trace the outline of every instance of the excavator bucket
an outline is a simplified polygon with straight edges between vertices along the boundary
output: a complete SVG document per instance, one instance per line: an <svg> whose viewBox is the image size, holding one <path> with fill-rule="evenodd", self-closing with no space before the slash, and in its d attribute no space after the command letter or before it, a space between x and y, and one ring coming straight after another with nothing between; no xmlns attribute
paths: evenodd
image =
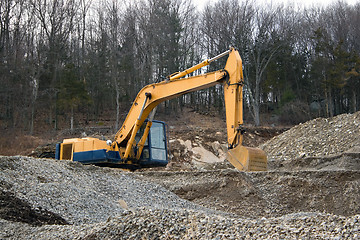
<svg viewBox="0 0 360 240"><path fill-rule="evenodd" d="M242 171L266 171L267 169L267 159L266 155L264 151L258 148L245 147L240 145L232 149L229 149L227 153L227 160L235 167L239 170Z"/></svg>

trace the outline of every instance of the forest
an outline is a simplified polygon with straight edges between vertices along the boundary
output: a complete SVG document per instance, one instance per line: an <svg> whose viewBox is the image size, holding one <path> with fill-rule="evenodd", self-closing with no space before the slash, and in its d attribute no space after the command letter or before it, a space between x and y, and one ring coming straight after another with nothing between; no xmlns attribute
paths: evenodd
<svg viewBox="0 0 360 240"><path fill-rule="evenodd" d="M225 0L211 1L202 9L197 8L194 0L95 0L2 0L0 4L0 129L17 129L28 134L34 134L42 129L58 130L63 126L71 129L82 124L99 122L103 115L113 116L114 129L118 129L138 91L145 85L163 80L170 74L183 70L227 50L232 46L238 49L242 58L245 81L244 90L244 106L247 121L257 126L269 123L271 118L282 124L296 124L317 117L330 117L344 113L360 111L360 2L352 6L341 0L331 5L306 7L294 4L261 4L251 0ZM222 86L218 86L192 93L164 103L160 110L170 115L180 111L185 107L190 106L199 112L223 115L224 111ZM200 71L196 74L223 68L226 59L222 59Z"/></svg>

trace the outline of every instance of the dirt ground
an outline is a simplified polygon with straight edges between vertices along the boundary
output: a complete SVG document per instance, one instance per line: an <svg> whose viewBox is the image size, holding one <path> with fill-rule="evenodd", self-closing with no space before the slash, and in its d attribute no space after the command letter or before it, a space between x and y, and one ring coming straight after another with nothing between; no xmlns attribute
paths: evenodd
<svg viewBox="0 0 360 240"><path fill-rule="evenodd" d="M262 146L268 152L269 164L269 172L250 173L238 173L227 161L201 165L194 169L194 161L190 161L194 154L178 141L174 141L172 150L173 160L165 170L160 172L156 169L146 170L139 175L164 186L183 198L207 207L252 218L278 216L299 212L323 212L346 216L360 213L360 132L360 113L342 115L329 119L315 119L293 128L285 127L261 127L245 126L244 145L254 147ZM226 142L225 123L208 116L191 113L183 120L177 120L186 123L181 127L170 127L173 139L190 140L193 145L200 145L217 155L212 143L219 141L224 146ZM198 122L206 122L202 127L197 126ZM325 149L337 149L335 154ZM179 126L179 121L172 124Z"/></svg>
<svg viewBox="0 0 360 240"><path fill-rule="evenodd" d="M140 174L141 177L157 183L164 186L181 197L206 207L231 213L248 218L276 217L299 212L323 212L345 216L350 216L356 214L360 214L360 171L312 171L290 172L270 172L246 173L233 170L216 170L212 171L192 172L145 172Z"/></svg>
<svg viewBox="0 0 360 240"><path fill-rule="evenodd" d="M227 150L227 143L226 122L225 118L216 117L211 115L206 115L200 114L190 109L185 108L182 113L175 118L170 118L164 117L164 121L168 124L168 130L169 148L171 160L166 169L167 171L180 170L194 170L194 162L196 170L199 166L205 169L212 168L216 168L231 167L225 159L225 154ZM256 127L245 123L243 127L245 131L243 141L243 146L256 147L264 143L274 137L291 128L287 126L274 127L266 126ZM197 163L206 161L207 163L216 162L218 164L209 166L205 165L201 166ZM151 170L165 170L160 168ZM204 155L203 157L198 155Z"/></svg>

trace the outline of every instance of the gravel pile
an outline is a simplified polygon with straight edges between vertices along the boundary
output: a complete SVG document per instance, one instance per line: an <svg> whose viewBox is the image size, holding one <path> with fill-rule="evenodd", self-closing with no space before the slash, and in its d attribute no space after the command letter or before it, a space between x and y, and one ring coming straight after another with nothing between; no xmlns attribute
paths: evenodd
<svg viewBox="0 0 360 240"><path fill-rule="evenodd" d="M184 208L210 211L178 197L173 193L158 185L143 180L141 181L118 169L103 168L92 166L85 166L76 162L64 161L59 161L47 159L38 159L20 156L8 157L0 157L0 189L2 193L11 193L14 201L19 199L28 203L35 212L45 210L56 214L65 219L67 223L77 225L81 224L94 223L105 221L110 217L116 216L128 209L133 209L141 207L147 207L157 209L182 209Z"/></svg>
<svg viewBox="0 0 360 240"><path fill-rule="evenodd" d="M329 157L327 160L331 160L331 157L339 158L343 155L350 155L359 158L358 154L360 146L360 112L352 114L345 114L330 118L318 118L296 126L285 132L273 138L260 146L267 154L270 167L277 168L278 170L279 165L273 166L274 162L278 162L295 161L299 159L308 159L308 161L315 162L314 165L317 165L316 161L321 161L317 159ZM359 162L357 161L348 168L352 169L353 165L359 166ZM304 165L307 165L306 160Z"/></svg>
<svg viewBox="0 0 360 240"><path fill-rule="evenodd" d="M26 239L143 239L251 239L345 239L356 239L360 237L360 215L358 215L347 218L329 214L315 213L299 213L287 215L276 218L263 218L255 220L250 220L239 218L232 218L206 214L192 211L138 209L137 211L130 211L124 212L118 217L110 219L105 223L77 226L49 226L37 227L23 226L15 231L7 231L2 237L13 239L20 236L27 236ZM21 226L14 224L12 230Z"/></svg>

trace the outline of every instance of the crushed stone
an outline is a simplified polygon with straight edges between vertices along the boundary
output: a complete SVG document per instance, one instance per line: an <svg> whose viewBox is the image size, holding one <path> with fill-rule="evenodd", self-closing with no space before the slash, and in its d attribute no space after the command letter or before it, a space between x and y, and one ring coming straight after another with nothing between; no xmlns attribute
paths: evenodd
<svg viewBox="0 0 360 240"><path fill-rule="evenodd" d="M353 114L344 114L329 118L317 118L296 126L281 134L273 138L260 146L266 153L268 157L269 168L275 170L289 170L312 169L319 170L323 169L327 170L332 169L360 169L360 153L359 149L360 145L360 111Z"/></svg>
<svg viewBox="0 0 360 240"><path fill-rule="evenodd" d="M310 213L306 212L286 215L276 218L262 218L254 220L250 220L239 218L234 218L211 215L207 215L201 212L172 210L168 209L159 210L147 209L139 209L135 211L127 211L122 213L117 217L109 219L108 221L97 224L86 224L79 226L63 226L57 225L53 226L49 225L40 227L32 227L28 225L23 225L15 224L11 226L14 229L9 229L0 236L10 239L128 239L356 239L360 237L359 233L360 225L360 214L347 218L330 214L314 213ZM6 221L0 220L0 226L6 225Z"/></svg>
<svg viewBox="0 0 360 240"><path fill-rule="evenodd" d="M38 159L29 157L17 156L10 157L4 156L0 158L0 190L12 193L15 197L28 203L34 210L39 209L43 209L59 215L63 218L70 224L78 225L105 221L110 217L120 214L126 210L141 207L147 207L157 209L169 208L176 209L190 208L199 210L204 209L188 201L181 199L173 193L158 185L149 182L137 180L129 174L119 169L104 168L67 161L59 161L51 159ZM124 209L124 202L128 209Z"/></svg>

